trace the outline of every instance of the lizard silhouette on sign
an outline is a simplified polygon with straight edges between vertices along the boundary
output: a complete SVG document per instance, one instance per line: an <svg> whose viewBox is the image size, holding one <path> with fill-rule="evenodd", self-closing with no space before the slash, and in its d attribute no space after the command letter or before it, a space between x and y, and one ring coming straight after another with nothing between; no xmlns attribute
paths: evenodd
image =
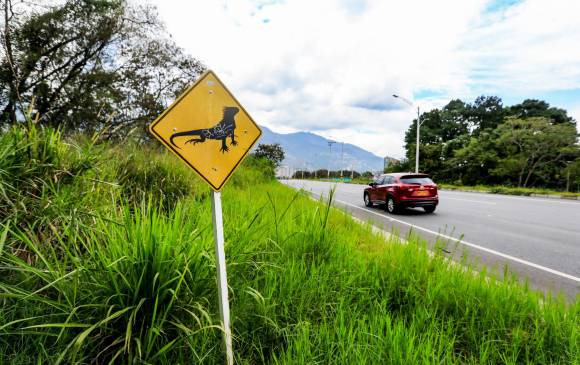
<svg viewBox="0 0 580 365"><path fill-rule="evenodd" d="M206 142L206 140L221 140L222 144L220 150L222 153L230 151L225 140L230 136L232 146L238 145L236 140L235 142L235 134L234 134L236 126L235 119L235 115L239 112L239 108L235 107L223 107L223 113L222 120L212 127L208 128L174 133L170 138L171 145L180 148L175 144L174 139L178 137L191 136L196 136L200 138L192 138L186 141L185 144L190 143L194 144Z"/></svg>

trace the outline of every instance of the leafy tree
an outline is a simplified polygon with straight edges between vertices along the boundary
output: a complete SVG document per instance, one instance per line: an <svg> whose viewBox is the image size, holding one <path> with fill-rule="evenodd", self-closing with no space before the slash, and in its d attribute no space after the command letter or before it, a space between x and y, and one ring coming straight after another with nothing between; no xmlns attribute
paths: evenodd
<svg viewBox="0 0 580 365"><path fill-rule="evenodd" d="M453 177L450 181L459 184L470 185L494 183L490 178L489 170L495 168L498 158L494 143L495 135L494 131L483 131L478 137L469 137L469 142L462 148L455 151L454 155L450 160L446 171L448 175Z"/></svg>
<svg viewBox="0 0 580 365"><path fill-rule="evenodd" d="M270 161L273 166L279 167L281 163L284 159L285 155L284 151L280 145L281 144L275 143L277 144L259 144L254 152L254 156L261 158L265 158Z"/></svg>
<svg viewBox="0 0 580 365"><path fill-rule="evenodd" d="M566 181L566 191L575 190L580 192L580 157L577 157L575 160L569 161L564 169L562 174Z"/></svg>
<svg viewBox="0 0 580 365"><path fill-rule="evenodd" d="M0 124L16 123L27 110L36 110L34 117L39 124L62 127L65 131L99 132L108 136L125 138L133 130L145 132L144 126L154 119L181 90L203 71L204 67L200 62L187 55L170 40L151 6L131 6L124 0L68 0L51 3L35 3L4 0L1 7L4 23L0 34L3 51L0 60Z"/></svg>
<svg viewBox="0 0 580 365"><path fill-rule="evenodd" d="M441 141L446 142L454 139L461 135L465 134L469 132L469 106L459 99L451 100L442 110L440 131L441 137Z"/></svg>
<svg viewBox="0 0 580 365"><path fill-rule="evenodd" d="M550 107L550 104L544 101L533 99L525 99L522 103L514 105L509 108L509 113L510 115L518 118L543 117L550 119L555 124L567 124L565 123L576 125L573 119L567 115L567 112L563 109L552 107Z"/></svg>
<svg viewBox="0 0 580 365"><path fill-rule="evenodd" d="M452 100L442 108L423 113L421 117L420 170L431 174L437 181L464 184L509 184L526 186L535 185L563 188L567 181L568 171L574 178L573 167L567 168L580 151L576 141L576 122L568 116L565 110L552 107L544 101L528 99L511 107L504 107L500 98L495 96L480 96L470 105L458 99ZM415 119L405 134L406 156L411 167L415 165L416 125Z"/></svg>
<svg viewBox="0 0 580 365"><path fill-rule="evenodd" d="M440 178L443 170L445 162L453 153L452 147L457 148L462 147L455 144L451 144L446 148L444 148L447 143L469 132L468 107L463 101L457 99L451 101L441 110L437 109L421 114L420 145L420 170L432 174L436 178ZM411 167L415 165L416 127L416 121L415 119L406 133L405 137L406 147L406 156Z"/></svg>
<svg viewBox="0 0 580 365"><path fill-rule="evenodd" d="M494 96L479 96L469 108L467 113L470 121L471 127L476 135L477 134L486 129L493 129L503 122L506 115L506 111L503 107L501 98Z"/></svg>
<svg viewBox="0 0 580 365"><path fill-rule="evenodd" d="M408 160L407 159L403 159L403 160L392 163L383 171L386 173L407 172L412 170L411 165L410 165Z"/></svg>
<svg viewBox="0 0 580 365"><path fill-rule="evenodd" d="M421 114L420 140L421 144L435 144L447 141L455 138L460 135L468 132L468 124L466 104L462 101L458 99L450 101L442 110L436 109ZM415 118L405 136L405 141L408 145L416 143L416 120Z"/></svg>
<svg viewBox="0 0 580 365"><path fill-rule="evenodd" d="M566 157L574 156L578 149L576 144L577 132L574 126L570 124L552 124L550 119L543 117L534 117L525 119L510 118L497 128L498 138L496 142L498 148L506 152L498 160L496 168L491 171L495 176L502 176L509 182L516 180L518 187L528 187L535 178L547 181L551 179L545 168L563 162Z"/></svg>

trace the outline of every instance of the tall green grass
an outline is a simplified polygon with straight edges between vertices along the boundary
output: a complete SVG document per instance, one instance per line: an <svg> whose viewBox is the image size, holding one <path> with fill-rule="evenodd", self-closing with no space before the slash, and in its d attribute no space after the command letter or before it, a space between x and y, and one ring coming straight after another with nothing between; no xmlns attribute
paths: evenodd
<svg viewBox="0 0 580 365"><path fill-rule="evenodd" d="M295 192L272 180L272 169L266 162L249 158L233 177L223 194L225 235L236 363L405 364L415 363L508 364L571 364L580 362L580 303L536 293L511 278L499 280L485 272L477 273L451 264L443 257L429 255L418 239L404 246L395 238L387 241L326 202L313 202L305 193ZM0 236L0 363L127 363L168 364L189 363L212 364L223 362L215 280L215 266L208 189L172 156L139 146L112 147L81 140L63 141L59 135L54 147L61 157L50 160L50 168L36 167L27 154L0 165L0 177L9 170L15 181L27 181L24 166L35 166L33 178L44 195L33 194L8 178L2 180L6 202L23 200L24 207L2 210ZM39 131L24 144L48 145L55 131ZM31 133L13 130L0 137L0 142L16 141L11 134ZM54 180L55 171L70 171L70 179ZM75 161L88 161L86 168L72 172ZM51 211L41 209L43 199L54 205Z"/></svg>

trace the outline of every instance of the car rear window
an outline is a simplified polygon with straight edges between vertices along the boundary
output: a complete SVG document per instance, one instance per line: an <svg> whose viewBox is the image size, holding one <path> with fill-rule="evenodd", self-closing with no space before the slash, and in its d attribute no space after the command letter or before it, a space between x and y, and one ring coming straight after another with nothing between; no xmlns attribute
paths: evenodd
<svg viewBox="0 0 580 365"><path fill-rule="evenodd" d="M418 184L422 185L429 184L434 184L434 183L429 177L425 176L404 176L400 178L401 183L408 184Z"/></svg>

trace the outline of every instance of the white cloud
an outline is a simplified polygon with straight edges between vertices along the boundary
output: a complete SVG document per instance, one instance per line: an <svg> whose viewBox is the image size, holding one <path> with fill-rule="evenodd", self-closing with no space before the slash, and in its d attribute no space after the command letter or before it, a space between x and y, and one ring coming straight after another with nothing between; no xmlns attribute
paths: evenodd
<svg viewBox="0 0 580 365"><path fill-rule="evenodd" d="M361 2L349 0L237 1L200 1L156 0L161 16L177 43L202 60L219 75L258 122L279 131L309 130L359 145L380 155L403 156L404 132L417 111L391 96L395 92L410 98L422 90L435 90L438 97L419 100L423 110L440 106L451 98L462 97L469 101L478 94L524 93L532 89L545 90L580 87L580 33L576 15L580 14L579 3L575 1L526 1L501 12L485 13L488 0L393 1L371 0Z"/></svg>
<svg viewBox="0 0 580 365"><path fill-rule="evenodd" d="M481 82L482 86L505 93L525 94L530 91L545 91L580 88L580 24L577 19L580 12L580 2L573 0L548 1L540 0L528 0L510 8L506 11L483 17L478 26L471 31L464 42L465 50L471 54L472 60L471 68L484 76L484 80L474 79L472 83Z"/></svg>

